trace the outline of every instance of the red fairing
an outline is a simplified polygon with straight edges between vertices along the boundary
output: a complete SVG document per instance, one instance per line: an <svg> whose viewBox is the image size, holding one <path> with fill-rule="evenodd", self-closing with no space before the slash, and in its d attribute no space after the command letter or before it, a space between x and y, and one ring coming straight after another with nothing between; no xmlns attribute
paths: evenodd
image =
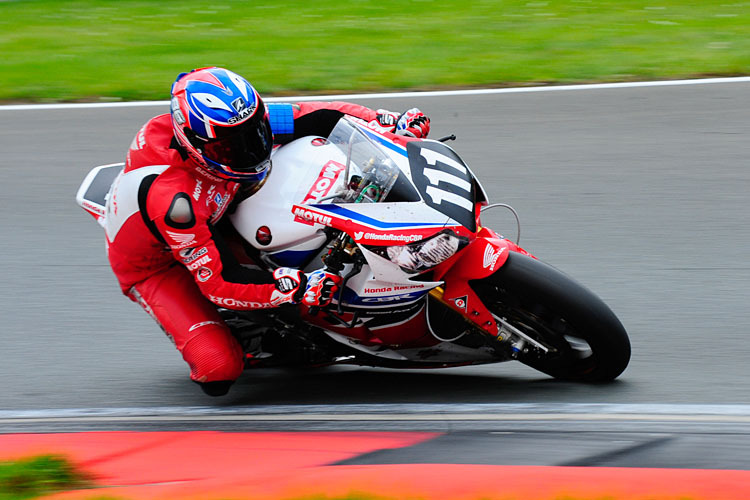
<svg viewBox="0 0 750 500"><path fill-rule="evenodd" d="M496 335L498 331L496 323L485 305L468 284L468 280L482 279L496 272L506 261L510 251L530 255L522 248L487 228L481 228L470 244L452 259L450 259L437 268L434 279L445 281L445 285L443 298L446 303L460 313L465 314L489 333Z"/></svg>

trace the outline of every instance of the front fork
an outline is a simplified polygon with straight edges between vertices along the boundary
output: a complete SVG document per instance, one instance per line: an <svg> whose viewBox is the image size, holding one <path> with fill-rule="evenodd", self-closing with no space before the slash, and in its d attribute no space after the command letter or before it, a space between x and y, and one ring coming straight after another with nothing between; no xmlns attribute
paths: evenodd
<svg viewBox="0 0 750 500"><path fill-rule="evenodd" d="M429 291L431 296L463 316L471 323L493 337L504 340L503 335L506 330L505 325L501 328L498 324L498 319L494 317L482 300L469 285L469 280L474 280L486 278L495 272L506 262L509 252L513 251L529 255L524 249L487 228L481 228L476 237L460 254L458 260L451 262L447 262L445 267L436 269L435 281L442 280L446 285Z"/></svg>

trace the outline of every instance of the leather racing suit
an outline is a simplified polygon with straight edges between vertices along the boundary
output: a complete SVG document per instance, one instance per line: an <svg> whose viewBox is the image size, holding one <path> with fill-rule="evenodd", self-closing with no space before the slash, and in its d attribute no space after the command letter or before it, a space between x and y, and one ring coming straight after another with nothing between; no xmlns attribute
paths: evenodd
<svg viewBox="0 0 750 500"><path fill-rule="evenodd" d="M127 154L126 166L114 184L107 206L106 227L108 258L124 294L140 304L157 322L173 342L189 366L191 379L202 384L237 380L244 367L244 357L241 347L217 312L216 306L240 310L274 307L275 282L269 273L248 270L238 264L215 227L237 194L241 184L211 175L191 160L174 139L170 115L165 113L148 121L136 135ZM346 114L371 122L377 118L377 112L362 106L341 102L308 102L293 104L267 104L275 144L284 144L294 139L310 135L327 136L341 117Z"/></svg>

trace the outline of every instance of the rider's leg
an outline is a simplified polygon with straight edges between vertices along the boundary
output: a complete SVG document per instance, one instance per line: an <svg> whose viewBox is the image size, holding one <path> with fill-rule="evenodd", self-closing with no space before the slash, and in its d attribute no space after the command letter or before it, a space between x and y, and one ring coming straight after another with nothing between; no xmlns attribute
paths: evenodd
<svg viewBox="0 0 750 500"><path fill-rule="evenodd" d="M189 272L181 266L176 265L137 284L131 288L129 295L131 299L139 303L157 322L174 343L190 367L190 378L201 386L205 393L214 396L226 394L230 386L242 373L244 365L244 357L241 347L219 315L215 306L202 295Z"/></svg>

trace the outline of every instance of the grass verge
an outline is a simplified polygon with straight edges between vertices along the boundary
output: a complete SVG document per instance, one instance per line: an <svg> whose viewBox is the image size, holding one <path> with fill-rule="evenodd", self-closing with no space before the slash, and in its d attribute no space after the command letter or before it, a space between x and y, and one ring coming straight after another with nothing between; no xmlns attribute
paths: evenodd
<svg viewBox="0 0 750 500"><path fill-rule="evenodd" d="M89 484L85 475L81 473L68 461L62 457L53 455L43 455L7 462L0 462L0 500L19 500L33 498L54 492L85 487Z"/></svg>
<svg viewBox="0 0 750 500"><path fill-rule="evenodd" d="M345 2L210 0L69 0L0 0L0 53L4 54L0 81L0 100L44 101L164 99L177 73L210 64L229 67L252 81L263 94L277 94L431 88L681 78L703 75L737 75L750 73L750 4L746 2L687 2L680 0L475 0L408 1L398 0L361 0Z"/></svg>

